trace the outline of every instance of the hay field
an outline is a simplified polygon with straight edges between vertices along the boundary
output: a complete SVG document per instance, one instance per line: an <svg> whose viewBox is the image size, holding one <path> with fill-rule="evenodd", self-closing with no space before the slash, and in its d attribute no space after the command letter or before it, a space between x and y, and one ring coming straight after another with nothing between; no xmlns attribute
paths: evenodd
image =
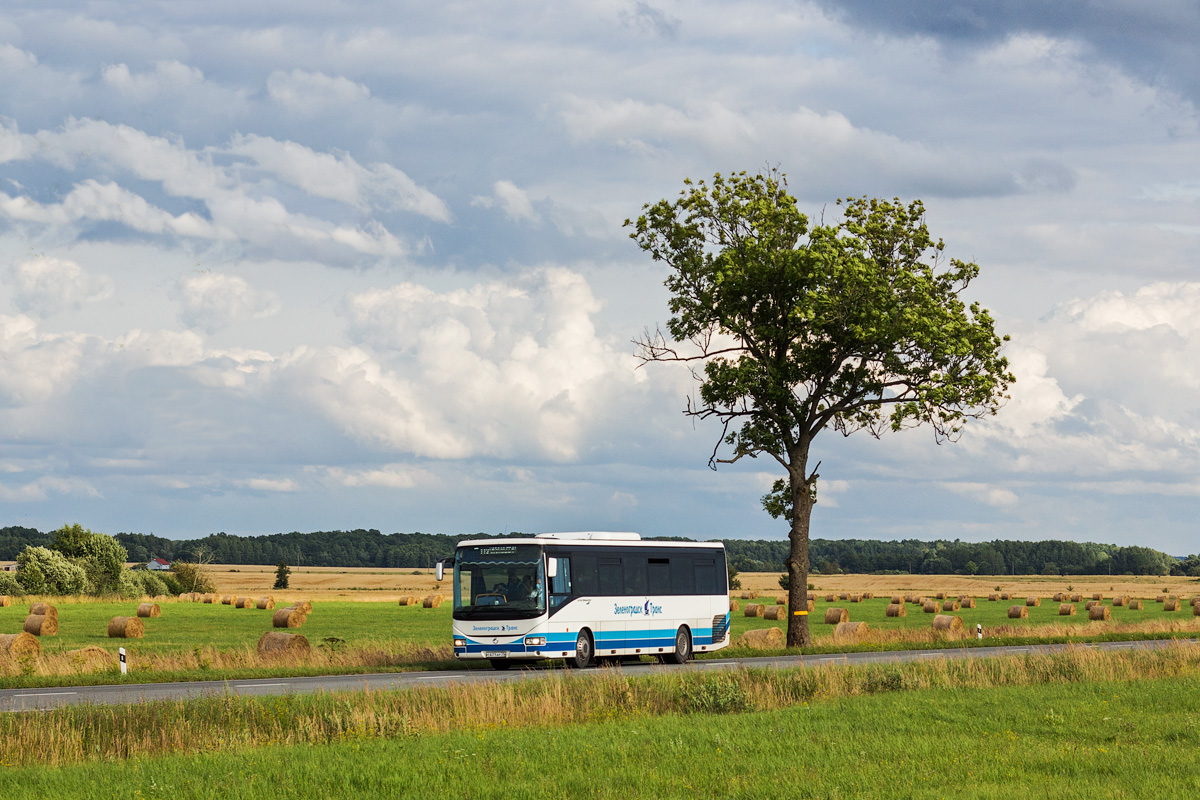
<svg viewBox="0 0 1200 800"><path fill-rule="evenodd" d="M289 577L289 589L279 593L295 594L316 599L341 599L374 600L396 602L401 595L410 594L424 595L438 591L448 592L450 583L447 579L438 588L433 569L397 568L293 567ZM257 596L276 593L272 588L275 581L276 566L258 565L229 565L213 564L206 568L219 594L244 594Z"/></svg>
<svg viewBox="0 0 1200 800"><path fill-rule="evenodd" d="M1073 586L1073 591L1089 597L1097 591L1108 597L1118 593L1140 598L1153 598L1164 593L1190 597L1200 593L1200 579L1185 577L1155 576L1035 576L891 575L846 574L842 575L814 575L809 578L816 592L872 592L877 595L899 593L935 594L940 591L986 598L993 591L1015 593L1025 596L1036 594L1046 599ZM778 582L781 572L764 573L739 573L738 578L745 589L777 594L781 592Z"/></svg>

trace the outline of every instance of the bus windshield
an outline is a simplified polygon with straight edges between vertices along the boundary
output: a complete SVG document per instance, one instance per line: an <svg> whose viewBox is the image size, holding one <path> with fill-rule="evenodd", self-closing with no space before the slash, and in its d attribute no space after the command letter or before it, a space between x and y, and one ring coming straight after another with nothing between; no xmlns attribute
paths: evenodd
<svg viewBox="0 0 1200 800"><path fill-rule="evenodd" d="M537 545L517 545L495 544L459 548L455 556L453 614L454 619L513 619L534 618L545 613L545 582L542 548Z"/></svg>

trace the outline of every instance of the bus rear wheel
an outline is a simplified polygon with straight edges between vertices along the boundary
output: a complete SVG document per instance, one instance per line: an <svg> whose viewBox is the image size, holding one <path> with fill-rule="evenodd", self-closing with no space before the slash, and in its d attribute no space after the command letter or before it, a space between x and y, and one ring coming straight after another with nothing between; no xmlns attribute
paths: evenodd
<svg viewBox="0 0 1200 800"><path fill-rule="evenodd" d="M591 665L594 656L593 641L591 635L587 630L583 630L577 635L576 649L576 653L574 657L571 661L572 666L578 669L582 669Z"/></svg>
<svg viewBox="0 0 1200 800"><path fill-rule="evenodd" d="M683 664L690 660L692 655L692 642L690 634L688 630L685 626L681 626L678 630L675 639L675 652L669 656L670 661L679 664Z"/></svg>

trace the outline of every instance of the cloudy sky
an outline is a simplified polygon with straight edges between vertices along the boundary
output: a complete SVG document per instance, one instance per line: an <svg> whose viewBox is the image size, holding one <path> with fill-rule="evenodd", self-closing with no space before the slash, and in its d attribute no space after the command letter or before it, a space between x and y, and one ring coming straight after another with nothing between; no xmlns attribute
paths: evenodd
<svg viewBox="0 0 1200 800"><path fill-rule="evenodd" d="M880 538L1075 538L1195 552L1200 490L1200 129L1200 13L1193 2L991 0L985 3L863 2L348 2L339 0L127 2L11 0L0 14L0 523L49 529L75 520L93 529L184 536L361 527L449 533L602 528L699 537L783 537L757 501L777 475L767 460L712 472L705 465L717 431L681 416L690 377L667 366L636 369L630 339L667 317L663 269L640 252L620 224L646 203L677 194L684 178L779 165L809 216L831 218L844 195L921 198L950 255L979 263L983 274L966 292L993 311L1018 380L1007 408L951 445L936 446L928 429L876 439L825 434L815 444L822 480L814 536Z"/></svg>

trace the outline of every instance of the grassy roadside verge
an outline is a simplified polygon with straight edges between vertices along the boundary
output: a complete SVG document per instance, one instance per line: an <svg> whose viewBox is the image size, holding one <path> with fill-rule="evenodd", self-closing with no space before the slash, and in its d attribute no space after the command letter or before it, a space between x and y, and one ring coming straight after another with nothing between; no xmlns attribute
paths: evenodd
<svg viewBox="0 0 1200 800"><path fill-rule="evenodd" d="M635 719L674 714L773 711L811 702L919 690L1054 685L1158 679L1196 678L1200 665L1200 645L1187 644L1151 651L1100 652L1087 648L1072 648L1048 654L897 664L708 672L668 670L651 676L632 676L612 668L586 676L563 671L537 680L395 690L246 697L229 695L185 701L159 701L122 706L70 706L43 713L0 715L0 765L60 765L99 759L136 759L168 754L257 747L266 744L301 745L381 738L413 738L456 731L565 727L592 722Z"/></svg>
<svg viewBox="0 0 1200 800"><path fill-rule="evenodd" d="M567 678L464 694L465 689L415 693L431 718L395 707L387 725L388 693L328 697L301 716L310 732L321 718L340 733L325 739L277 738L290 711L272 701L232 704L232 711L252 711L259 731L249 743L234 731L190 730L205 737L177 755L138 754L117 763L94 760L114 755L94 754L53 769L0 757L0 797L77 798L82 796L202 798L447 797L722 797L1005 798L1028 795L1061 798L1193 798L1199 795L1200 647L1181 647L1164 654L1066 654L934 665L727 675L584 681ZM99 731L84 724L76 735L95 748ZM131 712L145 720L165 710L154 704ZM192 714L215 722L216 702ZM447 714L452 720L421 726Z"/></svg>

